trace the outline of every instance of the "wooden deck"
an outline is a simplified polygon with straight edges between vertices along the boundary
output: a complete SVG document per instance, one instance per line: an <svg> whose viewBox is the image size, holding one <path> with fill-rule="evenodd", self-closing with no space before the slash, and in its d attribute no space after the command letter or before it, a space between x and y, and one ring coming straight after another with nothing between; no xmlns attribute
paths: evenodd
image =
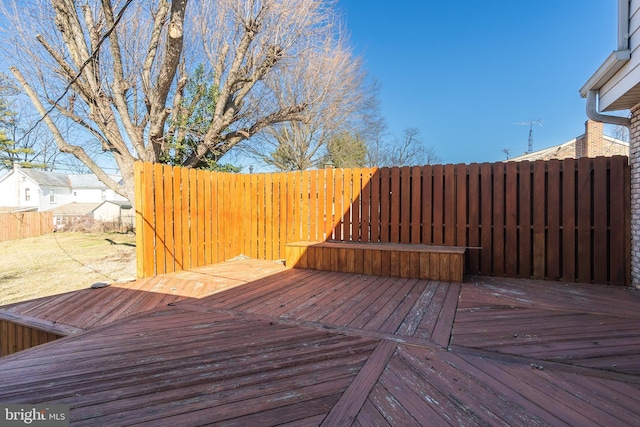
<svg viewBox="0 0 640 427"><path fill-rule="evenodd" d="M637 425L640 414L640 297L636 291L610 287L471 277L464 284L285 268L276 264L250 260L231 262L113 287L78 292L1 308L15 317L25 315L79 330L70 336L0 359L0 403L69 403L72 425L289 425L293 426L452 425Z"/></svg>

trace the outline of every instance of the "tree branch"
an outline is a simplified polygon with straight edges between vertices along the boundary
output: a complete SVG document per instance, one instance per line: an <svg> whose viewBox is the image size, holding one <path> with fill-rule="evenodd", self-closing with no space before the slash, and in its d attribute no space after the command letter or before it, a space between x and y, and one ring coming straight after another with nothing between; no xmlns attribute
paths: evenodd
<svg viewBox="0 0 640 427"><path fill-rule="evenodd" d="M27 82L20 71L15 67L9 67L12 73L43 118L43 120L52 133L58 147L62 152L71 154L77 158L82 162L106 185L115 192L125 197L130 197L130 195L124 193L121 186L104 172L102 168L96 164L90 156L80 147L69 144L62 135L42 104L36 93Z"/></svg>

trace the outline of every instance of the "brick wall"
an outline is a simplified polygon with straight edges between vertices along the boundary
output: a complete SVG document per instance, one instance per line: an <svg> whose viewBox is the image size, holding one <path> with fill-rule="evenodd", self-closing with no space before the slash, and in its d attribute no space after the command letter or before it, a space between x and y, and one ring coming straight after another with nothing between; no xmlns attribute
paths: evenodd
<svg viewBox="0 0 640 427"><path fill-rule="evenodd" d="M631 279L633 286L640 289L640 106L636 106L631 112L630 143L630 152L629 157L631 172Z"/></svg>

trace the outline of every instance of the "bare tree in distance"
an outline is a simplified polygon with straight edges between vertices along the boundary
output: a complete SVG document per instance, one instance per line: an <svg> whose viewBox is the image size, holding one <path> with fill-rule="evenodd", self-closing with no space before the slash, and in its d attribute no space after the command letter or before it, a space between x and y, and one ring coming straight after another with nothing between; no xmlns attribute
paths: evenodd
<svg viewBox="0 0 640 427"><path fill-rule="evenodd" d="M308 107L316 98L297 97L283 102L275 91L298 76L294 73L314 50L332 50L341 30L331 3L315 0L175 0L103 1L37 0L27 3L16 0L7 0L0 5L3 18L10 24L3 36L4 60L12 64L11 71L51 132L59 149L78 158L110 188L134 201L133 165L136 160L159 162L170 146L167 132L173 114L182 103L192 64L204 64L204 73L212 73L216 92L215 103L207 129L182 162L184 166L197 167L209 160L217 161L240 142L256 135L269 126L290 121L305 121ZM108 175L92 153L98 150L107 153L117 166L122 176L122 186ZM60 130L71 122L74 131L67 133Z"/></svg>
<svg viewBox="0 0 640 427"><path fill-rule="evenodd" d="M387 167L397 167L415 165L431 165L441 161L436 151L432 146L425 146L420 137L420 132L418 128L407 127L403 131L402 137L393 137L391 142L377 141L369 147L368 156L368 163L370 166Z"/></svg>
<svg viewBox="0 0 640 427"><path fill-rule="evenodd" d="M610 130L609 135L614 138L620 140L620 141L629 142L630 139L629 134L629 130L626 126L618 125L614 125Z"/></svg>
<svg viewBox="0 0 640 427"><path fill-rule="evenodd" d="M349 48L345 39L331 40L324 50L308 50L303 53L304 59L296 70L291 71L296 78L285 81L274 81L278 104L292 104L295 99L306 99L310 100L302 121L292 121L274 124L268 127L256 138L257 142L249 140L242 144L243 150L250 156L279 170L301 170L324 165L329 155L329 145L338 138L344 140L344 134L355 135L356 140L364 138L371 132L371 123L379 119L378 85L368 78L360 59L354 56ZM340 159L332 158L333 163L340 164ZM349 155L344 151L340 151L341 155ZM333 156L338 155L338 151L334 150Z"/></svg>

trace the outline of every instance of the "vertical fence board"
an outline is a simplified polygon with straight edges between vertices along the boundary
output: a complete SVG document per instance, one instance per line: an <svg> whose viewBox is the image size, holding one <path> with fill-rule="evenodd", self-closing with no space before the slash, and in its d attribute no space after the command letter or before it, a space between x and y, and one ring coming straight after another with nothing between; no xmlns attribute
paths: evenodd
<svg viewBox="0 0 640 427"><path fill-rule="evenodd" d="M325 240L334 239L335 235L334 231L335 227L335 208L336 210L335 201L335 178L334 169L326 169L325 172Z"/></svg>
<svg viewBox="0 0 640 427"><path fill-rule="evenodd" d="M310 195L310 178L308 169L301 172L301 187L300 191L301 195L301 239L306 241L310 241L310 230L310 211L309 207Z"/></svg>
<svg viewBox="0 0 640 427"><path fill-rule="evenodd" d="M380 242L390 242L390 218L391 210L390 169L388 168L380 169Z"/></svg>
<svg viewBox="0 0 640 427"><path fill-rule="evenodd" d="M162 171L163 177L163 189L165 224L165 233L164 231L166 252L165 257L165 273L175 272L175 256L174 233L175 210L173 204L174 200L173 193L173 170L175 169L168 165L163 165Z"/></svg>
<svg viewBox="0 0 640 427"><path fill-rule="evenodd" d="M436 245L443 245L443 232L444 218L443 214L444 208L443 190L444 186L443 165L434 165L432 168L432 243Z"/></svg>
<svg viewBox="0 0 640 427"><path fill-rule="evenodd" d="M135 188L136 224L136 275L139 279L145 277L145 270L144 255L146 251L144 247L144 233L145 221L146 219L143 212L144 202L144 196L148 193L146 185L143 162L135 162L134 165ZM2 234L6 226L3 222L4 216L0 214L0 237Z"/></svg>
<svg viewBox="0 0 640 427"><path fill-rule="evenodd" d="M464 247L468 246L467 234L468 226L468 222L467 213L468 215L467 202L468 198L467 191L467 167L463 163L455 166L456 209L456 237L454 245Z"/></svg>
<svg viewBox="0 0 640 427"><path fill-rule="evenodd" d="M624 258L626 246L625 241L624 227L620 227L619 224L625 224L625 191L626 189L624 175L627 168L627 157L613 157L611 160L610 169L609 192L610 190L609 220L608 224L610 231L609 247L610 249L610 280L612 284L619 285L623 285L626 279Z"/></svg>
<svg viewBox="0 0 640 427"><path fill-rule="evenodd" d="M545 161L537 161L533 163L533 279L545 279L546 252L545 241L545 219L546 203L545 180Z"/></svg>
<svg viewBox="0 0 640 427"><path fill-rule="evenodd" d="M351 225L352 235L351 240L356 241L361 241L362 237L362 194L363 190L362 186L363 180L363 169L354 169L352 176L352 188L351 219Z"/></svg>
<svg viewBox="0 0 640 427"><path fill-rule="evenodd" d="M573 281L577 277L576 270L576 258L577 254L576 245L576 170L577 162L572 159L568 159L562 162L562 178L563 180L562 187L562 275L563 279Z"/></svg>
<svg viewBox="0 0 640 427"><path fill-rule="evenodd" d="M371 189L370 228L370 242L376 242L380 240L380 217L382 204L381 201L381 186L380 188L381 180L379 169L371 169L370 185Z"/></svg>
<svg viewBox="0 0 640 427"><path fill-rule="evenodd" d="M173 199L173 208L174 210L173 215L174 237L174 271L179 271L184 269L183 248L184 246L182 240L182 228L183 222L182 217L187 214L182 209L182 199L183 195L181 190L182 168L174 168L173 173L173 187L172 191Z"/></svg>
<svg viewBox="0 0 640 427"><path fill-rule="evenodd" d="M432 225L433 223L432 215L433 209L433 198L432 189L433 183L432 166L424 166L422 169L422 201L421 205L422 213L422 238L421 243L425 244L429 244L433 243Z"/></svg>
<svg viewBox="0 0 640 427"><path fill-rule="evenodd" d="M334 184L334 226L333 235L336 240L343 240L343 235L344 215L345 211L343 208L344 191L343 174L343 169L335 169L334 172L335 179Z"/></svg>
<svg viewBox="0 0 640 427"><path fill-rule="evenodd" d="M205 224L206 198L205 187L205 178L206 172L202 170L196 170L196 205L197 221L199 225L199 229L197 235L198 240L197 251L197 266L201 266L205 265L205 251L207 242L205 234L202 232L207 230L207 226Z"/></svg>
<svg viewBox="0 0 640 427"><path fill-rule="evenodd" d="M444 201L444 244L450 246L455 245L456 223L456 200L457 200L455 192L455 166L451 164L444 165L444 183L443 187L444 191L443 197Z"/></svg>
<svg viewBox="0 0 640 427"><path fill-rule="evenodd" d="M422 180L421 175L421 170L419 166L415 166L411 168L411 209L410 213L411 233L410 242L414 244L421 243L421 220L422 222L421 213L421 201L422 191L421 184Z"/></svg>
<svg viewBox="0 0 640 427"><path fill-rule="evenodd" d="M400 211L402 202L401 197L400 168L394 166L391 170L390 192L391 198L390 206L391 210L390 223L390 241L394 243L400 242Z"/></svg>
<svg viewBox="0 0 640 427"><path fill-rule="evenodd" d="M212 202L212 212L208 213L211 222L212 242L212 254L213 262L216 263L221 262L223 259L221 255L221 228L225 225L220 222L220 214L222 211L222 200L218 197L219 193L219 181L220 174L210 174L210 179Z"/></svg>
<svg viewBox="0 0 640 427"><path fill-rule="evenodd" d="M493 225L492 227L493 233L492 242L493 274L497 276L504 276L505 268L505 234L504 229L505 225L505 168L503 163L497 163L493 165L493 195L492 210L493 208L492 221Z"/></svg>
<svg viewBox="0 0 640 427"><path fill-rule="evenodd" d="M279 229L278 233L280 237L279 255L279 259L285 258L285 246L287 242L287 232L288 221L287 217L288 211L286 204L288 200L287 181L287 175L283 173L278 174L279 200L280 203L278 211L279 223Z"/></svg>
<svg viewBox="0 0 640 427"><path fill-rule="evenodd" d="M265 252L265 258L268 260L275 260L273 244L275 240L274 237L274 223L276 222L273 213L274 200L273 185L273 175L268 173L265 177Z"/></svg>
<svg viewBox="0 0 640 427"><path fill-rule="evenodd" d="M183 246L182 241L182 193L181 189L182 185L182 168L173 168L173 186L171 193L173 196L173 245L174 267L174 271L179 271L184 269L184 261L182 251Z"/></svg>
<svg viewBox="0 0 640 427"><path fill-rule="evenodd" d="M371 207L372 189L371 181L372 171L371 169L362 169L361 188L361 198L362 202L361 213L361 230L360 237L362 242L370 242L372 233L371 229L372 217Z"/></svg>
<svg viewBox="0 0 640 427"><path fill-rule="evenodd" d="M312 170L309 174L309 191L310 195L309 202L309 241L318 241L317 231L318 231L317 223L318 219L318 194L317 190L318 178L318 171Z"/></svg>
<svg viewBox="0 0 640 427"><path fill-rule="evenodd" d="M142 184L142 188L146 189L145 193L143 197L142 215L144 219L142 232L144 236L144 244L142 248L142 255L144 266L144 277L149 277L156 274L156 270L155 259L156 255L155 238L155 212L154 197L155 193L154 188L154 166L150 163L144 163L143 170L144 181ZM140 251L138 251L136 256L140 256Z"/></svg>
<svg viewBox="0 0 640 427"><path fill-rule="evenodd" d="M505 168L505 275L508 277L517 277L518 230L518 163L514 162L507 162Z"/></svg>
<svg viewBox="0 0 640 427"><path fill-rule="evenodd" d="M202 228L204 244L204 265L212 264L214 259L213 254L213 244L214 234L212 228L213 223L210 218L213 211L213 197L212 192L211 179L218 176L218 172L214 174L206 172L202 174L202 179L204 203L203 219L204 223Z"/></svg>
<svg viewBox="0 0 640 427"><path fill-rule="evenodd" d="M198 267L198 259L197 255L199 243L198 235L198 231L201 226L198 222L197 200L198 196L197 189L197 173L195 169L189 169L189 201L190 223L190 234L189 238L190 246L190 267ZM220 211L224 213L224 209Z"/></svg>
<svg viewBox="0 0 640 427"><path fill-rule="evenodd" d="M518 277L532 277L531 269L532 247L531 237L532 221L532 208L531 195L532 191L531 178L531 168L532 166L530 162L525 161L520 163L519 198L519 213L518 217L519 223L518 262L519 268Z"/></svg>
<svg viewBox="0 0 640 427"><path fill-rule="evenodd" d="M469 185L468 191L469 220L468 231L468 246L471 248L467 250L466 257L466 268L470 274L480 274L479 258L480 250L480 232L479 227L480 209L480 180L479 182L480 173L478 164L473 163L468 166Z"/></svg>
<svg viewBox="0 0 640 427"><path fill-rule="evenodd" d="M259 259L265 259L266 253L266 205L266 185L265 174L259 174L257 184L257 203L256 207L258 220L257 225L257 250L256 257Z"/></svg>
<svg viewBox="0 0 640 427"><path fill-rule="evenodd" d="M591 282L591 228L592 224L591 211L592 198L591 196L592 174L592 160L588 158L580 158L578 162L577 201L578 209L577 222L578 228L577 232L578 250L577 262L578 264L578 281L586 283Z"/></svg>
<svg viewBox="0 0 640 427"><path fill-rule="evenodd" d="M550 280L559 280L561 269L561 247L560 230L561 204L561 199L560 162L556 160L552 160L547 163L547 205L547 236L546 245L547 251L546 262L547 270L546 277Z"/></svg>
<svg viewBox="0 0 640 427"><path fill-rule="evenodd" d="M593 212L593 250L594 254L602 254L601 257L594 259L593 268L593 281L596 283L606 283L608 278L609 257L608 250L608 238L607 215L608 193L607 188L609 159L604 157L600 157L593 160L593 185L594 187L592 203L594 207Z"/></svg>
<svg viewBox="0 0 640 427"><path fill-rule="evenodd" d="M410 243L411 233L410 227L411 219L411 167L402 167L400 170L400 195L401 199L400 210L400 243Z"/></svg>
<svg viewBox="0 0 640 427"><path fill-rule="evenodd" d="M480 252L480 266L481 274L486 275L492 275L492 200L493 196L492 191L492 169L491 164L487 163L480 164L480 189L481 193L480 204L480 231L481 235L480 239L482 248Z"/></svg>
<svg viewBox="0 0 640 427"><path fill-rule="evenodd" d="M164 207L163 174L163 164L154 164L154 183L155 195L154 199L155 203L154 210L156 213L155 232L156 239L156 274L165 274L165 258L167 250L165 236L164 237L166 216L164 214Z"/></svg>

